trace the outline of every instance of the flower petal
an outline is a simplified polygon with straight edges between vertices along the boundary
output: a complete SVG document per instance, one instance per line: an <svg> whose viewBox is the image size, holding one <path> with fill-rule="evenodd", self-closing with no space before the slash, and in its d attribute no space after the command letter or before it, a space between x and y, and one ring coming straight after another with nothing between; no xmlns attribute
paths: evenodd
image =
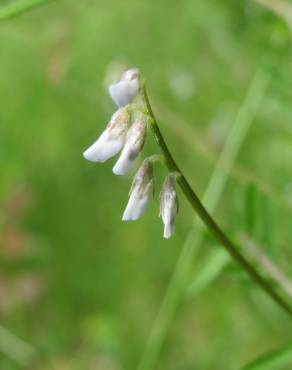
<svg viewBox="0 0 292 370"><path fill-rule="evenodd" d="M138 69L130 69L125 71L122 76L120 81L115 84L109 85L109 93L114 102L120 107L122 107L130 103L134 97L138 94L140 86L140 74Z"/></svg>
<svg viewBox="0 0 292 370"><path fill-rule="evenodd" d="M153 176L153 169L152 162L146 158L138 170L133 180L129 196L129 200L122 218L123 221L135 220L144 214L146 207L150 200L153 194L154 185Z"/></svg>
<svg viewBox="0 0 292 370"><path fill-rule="evenodd" d="M132 163L136 158L139 154L143 148L145 142L146 132L146 123L143 115L137 119L135 121L128 131L126 138L126 142L119 159L118 160L113 169L113 172L117 175L122 175L126 173L129 169Z"/></svg>
<svg viewBox="0 0 292 370"><path fill-rule="evenodd" d="M131 153L127 149L125 146L118 160L113 168L113 173L116 175L123 175L128 172L129 169L131 165L135 158L135 156L131 156Z"/></svg>
<svg viewBox="0 0 292 370"><path fill-rule="evenodd" d="M164 225L164 232L163 237L167 239L169 239L171 236L173 232L173 224L169 222L166 222Z"/></svg>
<svg viewBox="0 0 292 370"><path fill-rule="evenodd" d="M149 200L149 196L146 196L141 198L137 198L135 194L132 194L129 199L128 203L123 215L122 220L125 221L132 221L136 220L144 214L147 205Z"/></svg>
<svg viewBox="0 0 292 370"><path fill-rule="evenodd" d="M173 232L174 221L178 211L178 200L175 187L175 178L173 174L169 174L166 178L163 185L160 195L160 215L162 219L164 226L164 238L170 238Z"/></svg>
<svg viewBox="0 0 292 370"><path fill-rule="evenodd" d="M83 155L87 160L95 162L103 162L110 158L119 152L122 148L125 142L126 137L128 128L128 124L130 117L127 107L120 109L112 115L111 119L106 128L101 135L94 144L89 147L83 154Z"/></svg>
<svg viewBox="0 0 292 370"><path fill-rule="evenodd" d="M84 158L90 161L95 162L104 162L118 153L122 149L124 142L124 137L120 137L113 140L110 137L109 133L106 131L104 131L94 144L91 145L83 154Z"/></svg>

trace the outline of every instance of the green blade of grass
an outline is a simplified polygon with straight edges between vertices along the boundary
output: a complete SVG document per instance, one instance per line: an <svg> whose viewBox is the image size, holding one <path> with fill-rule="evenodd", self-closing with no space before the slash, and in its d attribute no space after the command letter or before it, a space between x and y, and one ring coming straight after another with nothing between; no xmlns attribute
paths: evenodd
<svg viewBox="0 0 292 370"><path fill-rule="evenodd" d="M260 209L260 199L259 194L257 188L254 184L248 184L245 189L245 213L244 211L245 217L246 231L250 237L254 240L259 241L260 232L259 227L260 229L260 222L261 218L259 217Z"/></svg>
<svg viewBox="0 0 292 370"><path fill-rule="evenodd" d="M230 258L226 251L221 249L215 249L209 252L207 261L202 265L201 269L197 272L195 278L191 282L187 288L186 293L186 297L193 297L201 292L213 281L218 277L228 262Z"/></svg>
<svg viewBox="0 0 292 370"><path fill-rule="evenodd" d="M275 233L273 219L273 211L272 207L271 202L268 197L264 195L262 199L262 214L261 218L263 225L263 236L262 234L263 243L267 248L267 253L270 257L270 258L275 260L277 255L277 250L275 240Z"/></svg>
<svg viewBox="0 0 292 370"><path fill-rule="evenodd" d="M282 348L275 351L270 352L264 355L252 362L244 366L241 370L275 370L292 363L292 344L289 344Z"/></svg>
<svg viewBox="0 0 292 370"><path fill-rule="evenodd" d="M199 248L203 240L204 226L196 216L194 219L194 226L188 236L184 245L168 287L163 301L152 329L138 369L141 370L149 370L154 369L161 348L176 311L178 304L185 292L192 265L192 259L195 253ZM212 215L218 203L227 181L229 173L254 118L258 108L265 94L269 79L266 73L261 69L259 69L252 81L246 96L240 108L232 129L223 149L219 159L212 175L205 194L203 198L203 203ZM212 279L210 278L207 283L211 283Z"/></svg>
<svg viewBox="0 0 292 370"><path fill-rule="evenodd" d="M0 352L5 355L11 359L15 362L23 366L27 365L36 355L36 351L33 347L22 340L6 329L0 326Z"/></svg>
<svg viewBox="0 0 292 370"><path fill-rule="evenodd" d="M18 15L34 8L41 5L49 2L53 0L20 0L18 1L11 1L13 2L7 4L0 7L0 21L6 20L7 19Z"/></svg>

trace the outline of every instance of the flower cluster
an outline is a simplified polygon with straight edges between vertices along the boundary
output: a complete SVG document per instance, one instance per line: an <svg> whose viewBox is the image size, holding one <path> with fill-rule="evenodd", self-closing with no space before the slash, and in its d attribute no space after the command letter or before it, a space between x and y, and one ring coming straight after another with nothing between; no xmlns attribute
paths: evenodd
<svg viewBox="0 0 292 370"><path fill-rule="evenodd" d="M103 162L114 156L121 151L120 156L113 168L114 175L122 175L128 172L133 162L142 150L145 142L147 127L149 123L149 115L145 105L141 91L141 77L138 69L134 68L126 71L122 74L120 81L109 86L109 94L118 107L118 109L113 115L104 131L99 137L83 154L86 159L93 162ZM130 190L128 203L121 219L125 221L136 220L143 215L148 204L154 193L154 185L153 164L157 158L157 155L146 158L138 170L135 176ZM175 174L169 173L165 180L160 195L160 215L164 224L164 237L168 238L172 235L174 222L175 217L178 211L178 200L175 185Z"/></svg>

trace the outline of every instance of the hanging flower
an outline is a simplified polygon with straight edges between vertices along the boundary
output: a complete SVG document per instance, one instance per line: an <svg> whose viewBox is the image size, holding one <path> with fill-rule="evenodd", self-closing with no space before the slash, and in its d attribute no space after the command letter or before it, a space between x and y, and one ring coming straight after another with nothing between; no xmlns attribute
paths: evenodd
<svg viewBox="0 0 292 370"><path fill-rule="evenodd" d="M166 178L163 185L160 195L160 215L164 224L164 238L170 238L173 232L174 220L176 215L178 211L178 200L176 192L175 183L175 178L173 174L169 174Z"/></svg>
<svg viewBox="0 0 292 370"><path fill-rule="evenodd" d="M147 205L150 199L153 194L154 187L153 174L153 168L152 161L146 158L136 174L131 187L129 195L129 200L123 215L122 220L125 221L136 220L144 214Z"/></svg>
<svg viewBox="0 0 292 370"><path fill-rule="evenodd" d="M134 68L126 71L122 75L120 81L114 84L109 87L109 93L119 108L117 112L113 114L106 128L99 137L88 149L84 151L83 155L87 160L95 162L103 162L112 157L121 151L120 156L113 168L114 175L122 175L128 172L133 162L139 155L143 148L145 141L147 129L147 124L153 117L151 111L147 104L148 98L142 87L139 69ZM122 217L124 221L136 220L143 215L145 211L150 199L153 194L154 186L153 163L159 161L164 163L165 159L162 155L154 155L144 160L135 176L129 194L129 199L125 210ZM173 232L174 220L178 210L178 201L175 186L175 174L169 174L166 178L163 185L160 196L160 215L164 224L164 238L169 238Z"/></svg>
<svg viewBox="0 0 292 370"><path fill-rule="evenodd" d="M136 158L139 154L143 148L145 142L146 132L146 124L144 115L140 114L139 115L130 128L127 133L125 145L120 156L113 169L113 172L117 175L122 175L126 173L129 169L132 163Z"/></svg>
<svg viewBox="0 0 292 370"><path fill-rule="evenodd" d="M140 85L140 72L138 68L133 68L124 72L121 77L120 81L116 83L109 86L109 93L113 100L117 105L117 106L122 107L130 103L135 96L139 93Z"/></svg>
<svg viewBox="0 0 292 370"><path fill-rule="evenodd" d="M89 147L83 154L83 155L87 160L95 162L103 162L110 158L119 152L122 148L125 142L128 126L130 119L130 114L127 107L119 109L112 117L105 130L104 131L94 144Z"/></svg>

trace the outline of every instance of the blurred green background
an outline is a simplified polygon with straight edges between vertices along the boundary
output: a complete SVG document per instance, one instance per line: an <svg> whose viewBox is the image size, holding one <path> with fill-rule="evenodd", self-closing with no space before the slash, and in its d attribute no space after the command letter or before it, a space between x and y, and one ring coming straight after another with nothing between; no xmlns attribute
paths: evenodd
<svg viewBox="0 0 292 370"><path fill-rule="evenodd" d="M135 167L127 176L115 177L111 171L115 158L103 164L86 162L81 154L101 132L115 108L105 88L110 74L119 65L139 67L147 81L149 93L162 130L175 157L198 194L202 198L232 126L243 108L251 112L251 126L245 136L214 216L231 237L237 238L239 232L244 233L288 276L292 276L291 258L292 158L291 94L292 75L291 52L292 2L242 0L161 0L157 1L111 0L57 0L0 22L0 369L106 370L138 369L161 304L187 236L198 231L193 226L193 211L179 191L180 207L174 236L166 242L162 237L162 224L159 218L159 188L166 172L161 166L156 168L156 194L144 217L134 223L123 223L121 219ZM237 265L228 260L217 275L196 294L181 298L178 308L170 321L157 360L147 369L180 370L236 370L262 354L289 343L292 339L292 321L244 273ZM208 232L204 232L204 239L190 263L191 269L188 285L208 262L212 253L220 248ZM247 103L245 98L258 72L266 82L263 88L255 86L253 96ZM150 132L143 155L136 161L136 169L144 156L158 152ZM14 2L22 0L1 1L0 10ZM292 362L272 369L292 369Z"/></svg>

